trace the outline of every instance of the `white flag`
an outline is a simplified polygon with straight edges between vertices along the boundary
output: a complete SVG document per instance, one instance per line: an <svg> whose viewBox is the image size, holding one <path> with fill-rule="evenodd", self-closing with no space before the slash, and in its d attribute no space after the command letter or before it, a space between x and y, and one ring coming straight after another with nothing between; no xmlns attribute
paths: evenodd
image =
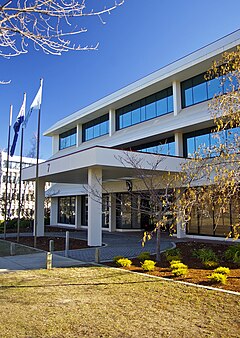
<svg viewBox="0 0 240 338"><path fill-rule="evenodd" d="M42 100L42 91L43 83L43 79L41 79L40 83L40 87L32 103L28 112L25 117L25 120L23 124L24 128L26 128L27 123L31 114L34 109L40 109Z"/></svg>

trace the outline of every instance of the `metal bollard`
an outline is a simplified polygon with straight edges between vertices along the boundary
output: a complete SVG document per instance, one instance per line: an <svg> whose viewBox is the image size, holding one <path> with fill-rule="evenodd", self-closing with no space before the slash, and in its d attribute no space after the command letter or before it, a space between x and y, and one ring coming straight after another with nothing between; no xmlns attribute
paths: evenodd
<svg viewBox="0 0 240 338"><path fill-rule="evenodd" d="M95 263L100 263L100 250L101 249L97 248L95 250Z"/></svg>
<svg viewBox="0 0 240 338"><path fill-rule="evenodd" d="M68 257L69 245L69 231L66 231L65 247L65 257Z"/></svg>
<svg viewBox="0 0 240 338"><path fill-rule="evenodd" d="M16 244L14 243L10 243L10 255L13 256L16 254Z"/></svg>
<svg viewBox="0 0 240 338"><path fill-rule="evenodd" d="M46 269L52 269L52 253L51 252L47 252L46 257Z"/></svg>
<svg viewBox="0 0 240 338"><path fill-rule="evenodd" d="M50 240L49 243L49 252L53 252L54 250L54 240Z"/></svg>

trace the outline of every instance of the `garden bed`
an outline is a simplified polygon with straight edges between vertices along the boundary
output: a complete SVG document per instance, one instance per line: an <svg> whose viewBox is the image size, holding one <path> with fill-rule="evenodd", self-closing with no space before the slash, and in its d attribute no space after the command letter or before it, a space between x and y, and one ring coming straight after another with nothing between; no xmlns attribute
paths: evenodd
<svg viewBox="0 0 240 338"><path fill-rule="evenodd" d="M41 250L48 251L49 249L49 241L52 240L54 241L54 251L61 251L65 250L65 238L63 237L44 236L42 237L37 237L37 248ZM83 240L70 238L69 243L69 248L70 250L77 249L88 248L87 242ZM23 236L25 237L20 237L19 242L19 244L22 244L31 247L35 246L34 245L34 237L32 236ZM17 238L15 237L10 237L5 240L7 240L13 242L17 242Z"/></svg>
<svg viewBox="0 0 240 338"><path fill-rule="evenodd" d="M170 264L167 260L164 253L161 254L161 262L156 264L154 271L149 272L145 272L152 275L171 279L181 281L202 285L208 286L212 286L223 289L228 290L240 292L240 266L234 263L227 261L224 256L224 252L226 251L229 246L228 244L220 244L214 243L205 244L197 242L184 242L180 243L176 243L176 247L180 250L182 258L181 261L188 266L188 273L184 276L174 277L172 272L170 268ZM212 249L217 256L219 260L219 266L229 267L230 273L228 277L227 282L225 285L217 283L212 283L207 277L213 272L214 268L209 269L205 268L199 259L193 256L193 251L203 248L208 248ZM137 272L144 272L142 268L139 259L135 258L136 259L132 259L132 265L126 269ZM149 258L155 261L157 256L153 255ZM117 266L114 262L107 265Z"/></svg>

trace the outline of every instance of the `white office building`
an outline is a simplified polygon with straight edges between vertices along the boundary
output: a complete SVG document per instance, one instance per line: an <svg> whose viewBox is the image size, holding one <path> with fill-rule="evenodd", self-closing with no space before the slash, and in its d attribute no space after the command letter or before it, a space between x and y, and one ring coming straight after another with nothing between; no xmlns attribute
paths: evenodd
<svg viewBox="0 0 240 338"><path fill-rule="evenodd" d="M10 218L18 218L19 196L19 187L20 165L20 156L13 155L15 156L9 157L9 162L7 194L7 199L8 203L7 208L8 214ZM34 213L34 191L35 189L34 180L32 181L26 181L22 183L21 190L21 201L22 205L21 212L21 217L32 218ZM1 150L0 155L0 187L1 201L0 220L4 220L5 205L6 191L7 169L7 152ZM36 164L36 158L24 157L22 159L22 164L23 168L25 168ZM45 186L48 188L51 186L47 185ZM40 159L40 163L44 162Z"/></svg>
<svg viewBox="0 0 240 338"><path fill-rule="evenodd" d="M42 235L44 230L42 218L45 182L53 182L52 188L47 192L51 197L51 225L68 226L88 229L88 244L92 246L102 245L102 230L117 231L142 230L147 220L137 206L144 202L137 193L139 189L144 189L136 176L136 169L129 163L120 161L134 150L141 162L143 170L151 169L150 162L161 158L158 168L159 175L169 172L174 173L181 171L181 165L197 148L202 142L206 143L211 142L211 131L214 125L212 117L208 109L209 102L221 85L220 79L206 80L204 75L211 66L213 61L220 59L223 52L233 50L240 42L240 29L178 60L59 121L46 131L44 135L52 138L52 158L39 165L39 169L38 230L38 235ZM196 218L191 220L185 230L177 228L177 236L208 236L208 238L218 238L225 235L229 229L229 221L214 229L214 219L209 219L207 224ZM23 179L33 181L35 173L34 167L23 169ZM134 194L129 192L129 184Z"/></svg>

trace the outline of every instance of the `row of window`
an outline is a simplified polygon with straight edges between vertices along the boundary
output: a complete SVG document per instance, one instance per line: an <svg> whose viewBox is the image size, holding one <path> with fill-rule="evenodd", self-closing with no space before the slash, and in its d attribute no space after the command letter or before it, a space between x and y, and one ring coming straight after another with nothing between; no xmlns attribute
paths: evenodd
<svg viewBox="0 0 240 338"><path fill-rule="evenodd" d="M74 128L70 130L59 135L59 150L60 150L73 146L77 145L76 144L77 128Z"/></svg>
<svg viewBox="0 0 240 338"><path fill-rule="evenodd" d="M135 150L143 152L159 154L175 156L175 142L173 137L167 139L149 143L136 147L130 148L133 150Z"/></svg>
<svg viewBox="0 0 240 338"><path fill-rule="evenodd" d="M228 92L232 90L234 85L236 89L237 83L236 78L232 78L232 82L226 79L221 76L208 80L207 81L205 77L205 73L201 74L193 77L181 83L182 108L183 108L205 101L211 99L216 95L220 95Z"/></svg>
<svg viewBox="0 0 240 338"><path fill-rule="evenodd" d="M133 103L116 110L116 131L160 116L173 112L173 95L172 86L166 89L144 98ZM236 89L237 82L233 77L231 82L221 76L217 78L206 80L204 72L185 81L181 82L182 108L184 108L210 99L217 95L223 94L233 89L233 85ZM82 142L83 142L105 135L109 133L109 115L105 114L104 116L83 124ZM59 150L76 145L76 137L77 129L75 128L59 135ZM149 149L148 152L159 152L158 148L153 151Z"/></svg>
<svg viewBox="0 0 240 338"><path fill-rule="evenodd" d="M83 124L82 129L82 140L83 142L105 135L109 133L109 116L110 115L106 114L105 115L91 121L87 123Z"/></svg>
<svg viewBox="0 0 240 338"><path fill-rule="evenodd" d="M236 151L236 145L239 145L240 131L240 127L230 129L219 132L214 132L210 129L205 129L185 134L184 137L184 157L193 158L197 156L203 157L207 156L214 157L219 155L220 144L226 145L231 151L231 147L233 152Z"/></svg>
<svg viewBox="0 0 240 338"><path fill-rule="evenodd" d="M151 119L173 112L173 97L172 86L166 89L144 98L126 106L116 110L116 131Z"/></svg>

